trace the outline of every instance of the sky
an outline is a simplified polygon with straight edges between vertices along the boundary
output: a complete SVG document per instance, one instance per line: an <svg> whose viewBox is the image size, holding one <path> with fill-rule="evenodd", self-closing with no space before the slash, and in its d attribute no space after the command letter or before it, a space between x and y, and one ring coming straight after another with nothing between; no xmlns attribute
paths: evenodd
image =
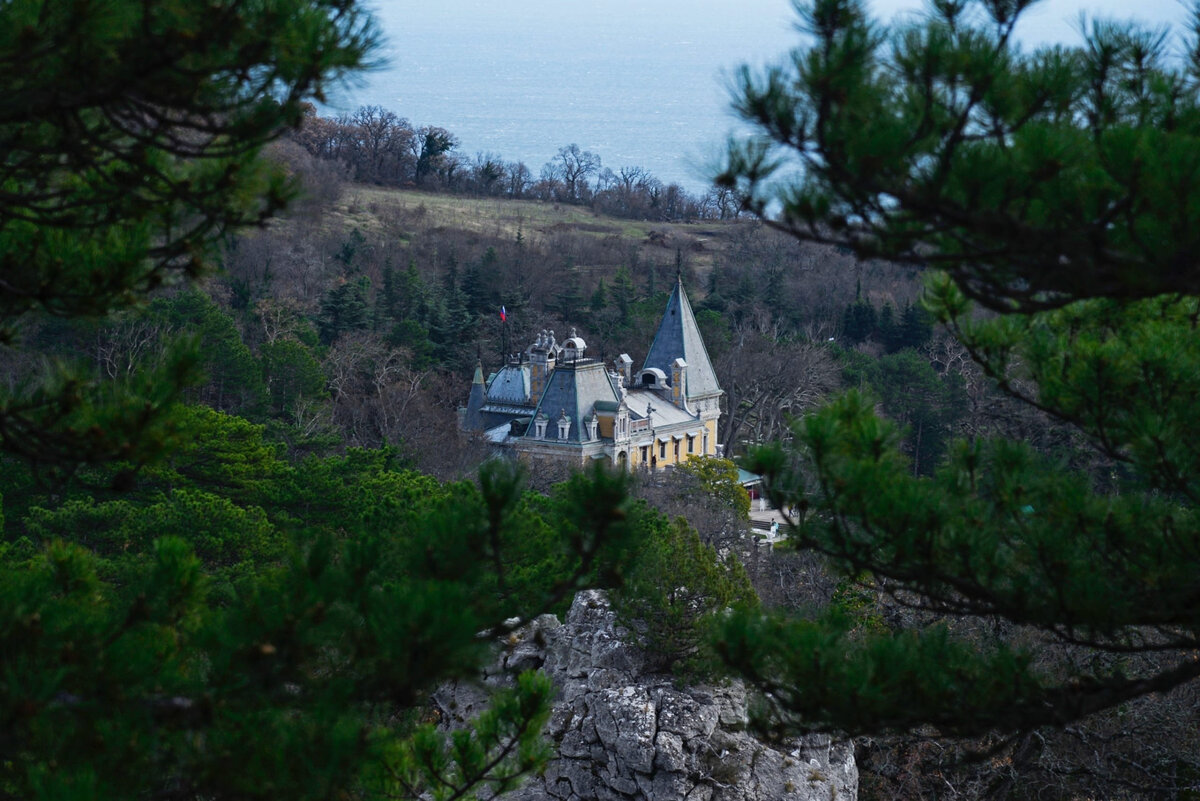
<svg viewBox="0 0 1200 801"><path fill-rule="evenodd" d="M1153 25L1178 25L1186 21L1188 14L1187 5L1177 0L1041 0L1024 12L1017 31L1019 39L1028 46L1059 42L1078 44L1081 40L1078 23L1081 15L1119 20L1137 19ZM911 14L921 9L923 4L909 0L875 0L869 4L881 19L892 19L898 14Z"/></svg>

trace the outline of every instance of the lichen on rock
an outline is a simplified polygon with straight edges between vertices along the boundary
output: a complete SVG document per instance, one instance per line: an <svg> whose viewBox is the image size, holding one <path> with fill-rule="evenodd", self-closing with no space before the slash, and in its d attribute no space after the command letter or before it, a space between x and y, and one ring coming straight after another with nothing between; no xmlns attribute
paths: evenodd
<svg viewBox="0 0 1200 801"><path fill-rule="evenodd" d="M624 639L603 591L578 593L564 623L545 614L509 638L485 684L501 684L517 670L541 668L560 690L546 732L558 751L545 773L504 796L504 801L849 801L857 797L858 774L851 745L821 735L775 743L761 742L747 728L747 693L739 683L677 687L673 676L646 672L646 656ZM442 687L434 696L446 725L461 723L482 709L488 695L482 687L460 683Z"/></svg>

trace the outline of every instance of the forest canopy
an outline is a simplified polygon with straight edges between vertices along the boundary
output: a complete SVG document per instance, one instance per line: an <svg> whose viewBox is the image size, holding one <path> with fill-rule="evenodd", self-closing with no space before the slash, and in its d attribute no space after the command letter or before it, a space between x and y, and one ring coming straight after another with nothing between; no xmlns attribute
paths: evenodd
<svg viewBox="0 0 1200 801"><path fill-rule="evenodd" d="M451 132L370 107L337 121L313 113L327 85L372 58L373 26L356 3L309 0L57 4L27 0L0 10L0 75L13 101L0 119L5 195L0 201L3 541L0 545L0 644L14 668L0 682L0 794L22 797L287 797L456 795L505 789L548 758L538 732L551 702L549 685L528 674L455 741L421 725L421 700L439 680L472 674L486 657L485 637L562 603L577 587L625 583L613 600L626 621L659 647L664 668L697 669L706 619L728 620L716 642L728 663L768 692L775 726L1013 737L1028 754L1047 730L1110 712L1121 731L1137 716L1126 703L1159 690L1195 686L1196 544L1194 214L1196 63L1172 61L1159 37L1135 27L1095 25L1084 48L1018 52L1010 37L1023 3L944 2L924 21L889 30L848 0L820 0L806 11L813 45L776 70L744 74L741 108L769 139L733 152L721 186L704 200L685 197L633 167L613 172L580 147L562 147L541 179L489 155L463 160ZM832 560L841 578L831 583L814 557L786 552L743 568L732 558L750 502L729 462L694 463L655 483L540 471L530 492L518 472L493 463L467 482L484 450L456 433L455 410L477 361L500 361L546 323L583 326L598 354L645 348L673 275L683 275L728 403L721 436L729 454L785 439L756 453L778 505L798 510L792 540ZM1152 771L1172 788L1195 786L1188 734L1119 775L1128 785ZM769 163L790 156L806 166L800 183L771 188ZM762 226L736 216L738 197L750 211L783 210ZM807 620L761 612L762 605L825 611ZM513 199L490 218L468 197ZM932 275L923 304L913 288L928 266ZM1067 750L1058 775L1077 779ZM290 218L275 215L303 189Z"/></svg>
<svg viewBox="0 0 1200 801"><path fill-rule="evenodd" d="M545 678L526 674L454 740L417 725L413 704L438 681L472 672L485 656L487 640L525 617L559 606L575 588L611 577L656 513L628 501L622 477L598 473L569 480L548 498L524 493L518 470L493 464L473 483L445 485L400 466L387 448L302 459L248 420L182 400L253 410L325 390L299 350L273 349L269 391L231 319L200 291L158 291L210 273L226 237L269 220L294 193L283 167L263 149L299 123L306 103L372 56L373 24L358 4L344 0L46 2L19 0L0 6L0 82L7 98L0 114L0 316L9 378L0 400L0 448L7 452L2 471L5 535L0 551L0 752L0 796L26 798L326 798L348 794L414 797L429 791L448 798L485 786L501 791L547 757L539 735L552 692ZM96 358L51 361L42 354L69 352L74 342ZM202 337L203 343L163 344L171 330Z"/></svg>
<svg viewBox="0 0 1200 801"><path fill-rule="evenodd" d="M845 573L909 611L908 624L865 631L834 615L817 620L751 616L731 620L718 642L729 664L767 691L776 724L787 729L818 725L854 732L902 730L930 724L940 734L1022 733L1043 724L1062 726L1150 693L1171 691L1200 677L1194 653L1200 638L1197 426L1197 209L1200 202L1200 63L1196 29L1183 38L1187 58L1175 59L1167 35L1137 25L1093 21L1081 47L1019 48L1012 33L1029 2L936 2L920 20L884 27L857 0L817 0L800 7L806 43L779 67L742 72L735 103L762 138L732 148L721 181L739 191L747 207L765 215L779 204L771 224L801 239L838 244L859 254L934 266L924 303L1002 391L1069 431L1091 456L1071 465L1009 438L959 441L930 477L915 476L898 447L900 428L876 415L873 399L854 392L793 426L791 441L757 453L777 503L799 509L791 534L800 545L826 555ZM783 162L801 166L799 177L771 178Z"/></svg>

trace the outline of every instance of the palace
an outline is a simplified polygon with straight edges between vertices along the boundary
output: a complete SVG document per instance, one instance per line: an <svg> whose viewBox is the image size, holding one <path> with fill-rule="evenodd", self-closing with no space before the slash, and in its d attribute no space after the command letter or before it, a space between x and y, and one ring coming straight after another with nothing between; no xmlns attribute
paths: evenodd
<svg viewBox="0 0 1200 801"><path fill-rule="evenodd" d="M478 366L463 419L464 428L483 432L492 443L511 449L530 461L561 460L581 467L594 459L604 459L623 469L668 467L694 456L718 456L717 423L720 412L721 391L680 279L674 288L641 370L634 375L632 358L622 353L610 371L601 360L587 357L585 341L574 331L560 345L552 332L543 331L536 341L485 381Z"/></svg>

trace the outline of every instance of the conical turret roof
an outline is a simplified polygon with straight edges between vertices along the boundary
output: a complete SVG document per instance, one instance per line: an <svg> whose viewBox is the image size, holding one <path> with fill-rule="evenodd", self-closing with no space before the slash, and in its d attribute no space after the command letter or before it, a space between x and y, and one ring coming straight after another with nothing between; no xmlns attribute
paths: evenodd
<svg viewBox="0 0 1200 801"><path fill-rule="evenodd" d="M672 366L676 359L682 358L687 366L686 397L690 399L704 397L722 393L680 277L677 281L669 299L657 332L642 369L659 368L668 378L672 373Z"/></svg>
<svg viewBox="0 0 1200 801"><path fill-rule="evenodd" d="M482 430L484 426L481 410L485 402L485 389L481 362L477 362L470 395L467 406L464 427L468 430Z"/></svg>

